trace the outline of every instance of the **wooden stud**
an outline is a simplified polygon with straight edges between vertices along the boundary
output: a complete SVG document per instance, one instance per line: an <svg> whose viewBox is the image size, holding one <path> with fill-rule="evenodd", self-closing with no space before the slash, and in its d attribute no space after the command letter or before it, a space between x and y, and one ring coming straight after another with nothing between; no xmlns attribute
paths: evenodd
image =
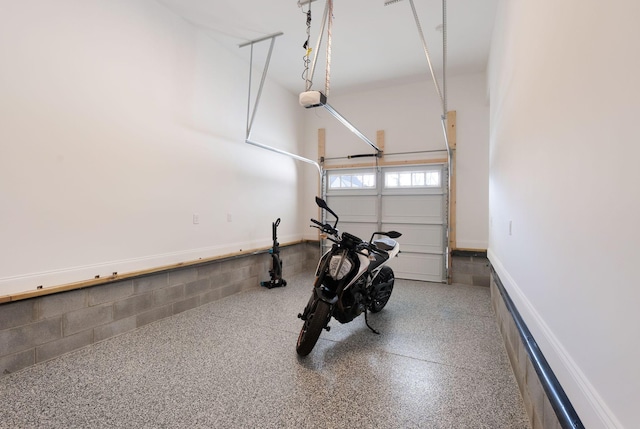
<svg viewBox="0 0 640 429"><path fill-rule="evenodd" d="M449 111L447 114L447 129L450 147L454 150L457 148L457 131L456 133L457 111Z"/></svg>
<svg viewBox="0 0 640 429"><path fill-rule="evenodd" d="M447 257L449 270L447 278L448 284L452 284L452 253L457 247L457 219L456 215L457 211L457 201L456 178L457 174L456 161L457 136L456 127L457 116L456 111L449 111L447 115L446 127L449 144L451 151L451 171L449 195L449 244L448 242L449 251Z"/></svg>
<svg viewBox="0 0 640 429"><path fill-rule="evenodd" d="M386 161L380 165L387 166L401 166L410 165L433 164L438 164L447 163L447 158L436 158L432 159L414 160L390 161Z"/></svg>
<svg viewBox="0 0 640 429"><path fill-rule="evenodd" d="M379 130L377 131L376 140L376 144L378 148L382 151L382 156L384 156L385 144L385 134L384 130Z"/></svg>
<svg viewBox="0 0 640 429"><path fill-rule="evenodd" d="M318 161L322 168L325 169L326 145L326 129L321 127L318 131ZM322 197L322 178L319 179L317 190L318 189L317 195ZM322 214L320 208L318 208L317 213L317 219L321 219ZM318 230L318 241L323 239L321 235L320 230Z"/></svg>
<svg viewBox="0 0 640 429"><path fill-rule="evenodd" d="M386 161L379 161L378 165L383 166L403 166L410 165L433 164L447 164L448 160L445 158L435 158L437 159L415 160L393 161L384 162ZM323 167L326 170L342 169L355 168L370 168L375 167L375 163L368 163L338 164Z"/></svg>
<svg viewBox="0 0 640 429"><path fill-rule="evenodd" d="M322 165L324 164L324 160L326 156L326 131L324 128L320 128L319 130L318 128L318 162Z"/></svg>

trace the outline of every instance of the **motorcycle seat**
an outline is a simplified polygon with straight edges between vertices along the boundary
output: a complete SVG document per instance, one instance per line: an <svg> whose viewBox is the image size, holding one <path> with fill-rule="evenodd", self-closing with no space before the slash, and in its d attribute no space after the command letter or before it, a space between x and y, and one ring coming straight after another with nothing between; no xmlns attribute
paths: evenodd
<svg viewBox="0 0 640 429"><path fill-rule="evenodd" d="M385 251L389 251L393 249L396 245L397 244L396 240L386 237L384 238L378 239L373 241L373 243L376 247L377 249Z"/></svg>

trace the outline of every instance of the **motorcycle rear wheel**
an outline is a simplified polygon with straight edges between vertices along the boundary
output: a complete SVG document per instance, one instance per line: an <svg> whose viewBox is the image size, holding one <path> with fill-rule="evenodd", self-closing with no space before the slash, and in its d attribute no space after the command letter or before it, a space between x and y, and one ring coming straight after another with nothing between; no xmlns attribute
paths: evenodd
<svg viewBox="0 0 640 429"><path fill-rule="evenodd" d="M376 313L382 310L386 305L390 298L393 289L394 281L394 275L393 271L390 267L386 266L381 269L381 270L378 276L374 280L374 286L378 284L383 283L390 282L390 286L381 290L379 293L374 296L370 305L369 309L372 313Z"/></svg>
<svg viewBox="0 0 640 429"><path fill-rule="evenodd" d="M326 325L331 315L330 313L331 309L329 304L321 300L317 300L315 304L315 310L309 313L304 323L299 335L296 348L296 352L301 356L307 356L313 349L323 329Z"/></svg>

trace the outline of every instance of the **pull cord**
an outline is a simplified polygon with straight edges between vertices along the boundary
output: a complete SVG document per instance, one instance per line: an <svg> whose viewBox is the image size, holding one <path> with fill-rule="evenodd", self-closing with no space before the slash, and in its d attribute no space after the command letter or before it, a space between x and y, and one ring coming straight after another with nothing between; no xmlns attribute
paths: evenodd
<svg viewBox="0 0 640 429"><path fill-rule="evenodd" d="M327 0L329 9L328 10L328 18L327 41L327 48L326 55L327 59L326 66L325 91L325 96L329 97L330 85L330 78L331 56L332 33L333 17L333 0Z"/></svg>
<svg viewBox="0 0 640 429"><path fill-rule="evenodd" d="M311 8L311 2L309 2L309 8L307 12L302 11L302 13L306 14L306 31L307 37L302 47L305 49L305 54L303 57L303 66L302 79L306 82L306 86L307 90L311 88L312 82L309 78L309 67L311 63L310 54L311 56L312 49L309 43L310 42L311 24L312 19Z"/></svg>

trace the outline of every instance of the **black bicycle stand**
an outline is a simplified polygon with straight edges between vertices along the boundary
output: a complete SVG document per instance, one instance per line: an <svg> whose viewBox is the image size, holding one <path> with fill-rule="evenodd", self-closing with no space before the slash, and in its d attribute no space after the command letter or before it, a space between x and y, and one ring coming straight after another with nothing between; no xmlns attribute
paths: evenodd
<svg viewBox="0 0 640 429"><path fill-rule="evenodd" d="M272 225L272 231L273 247L269 251L272 257L272 269L268 270L271 278L270 281L262 281L261 286L271 289L272 288L286 286L286 281L282 277L282 262L279 256L280 253L279 244L277 240L277 228L281 220L279 217Z"/></svg>

